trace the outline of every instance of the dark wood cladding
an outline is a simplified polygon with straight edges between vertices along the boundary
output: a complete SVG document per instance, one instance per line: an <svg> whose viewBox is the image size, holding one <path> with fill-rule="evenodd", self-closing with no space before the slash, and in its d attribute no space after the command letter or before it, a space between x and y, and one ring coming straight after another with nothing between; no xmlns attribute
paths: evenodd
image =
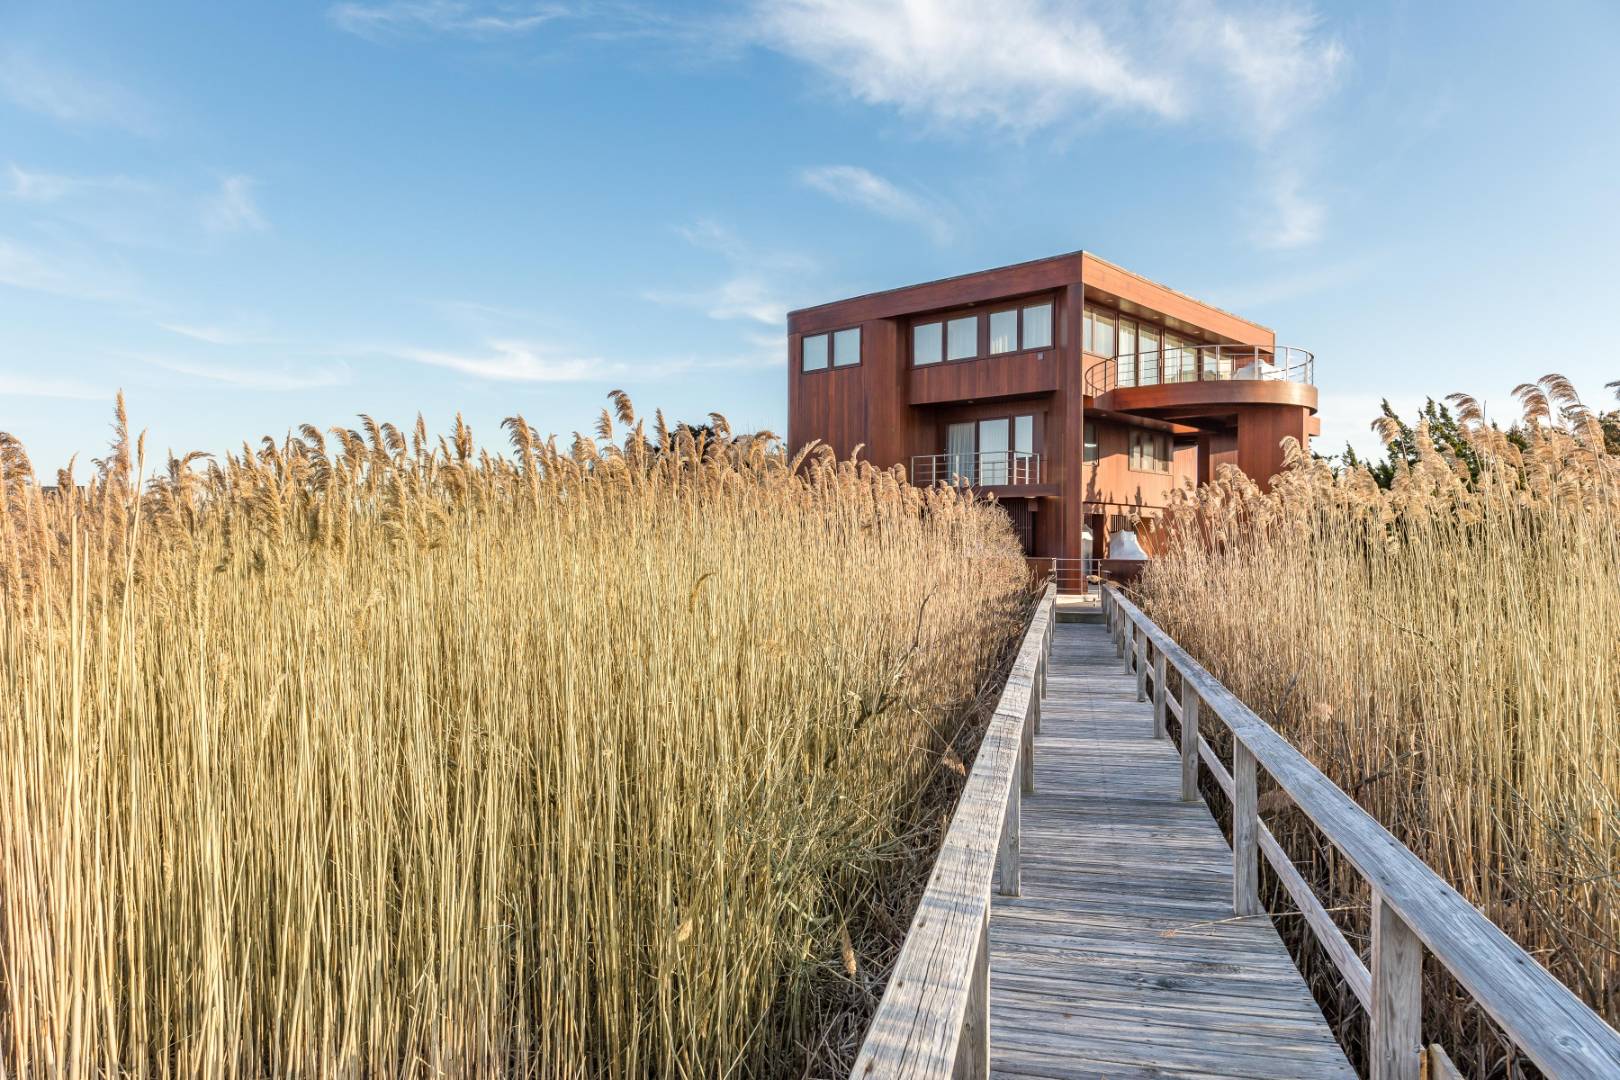
<svg viewBox="0 0 1620 1080"><path fill-rule="evenodd" d="M1081 252L1077 252L868 295L789 312L789 333L814 333L876 319L891 319L983 303L1054 289L1080 281Z"/></svg>
<svg viewBox="0 0 1620 1080"><path fill-rule="evenodd" d="M1032 556L1080 557L1088 528L1100 556L1106 531L1163 508L1175 488L1212 480L1220 463L1232 462L1264 484L1282 465L1281 439L1290 435L1305 442L1313 431L1316 391L1297 384L1238 380L1118 389L1098 398L1095 411L1084 396L1083 371L1094 359L1081 354L1081 326L1087 300L1160 315L1194 331L1200 340L1274 346L1270 329L1213 308L1081 251L802 309L788 315L788 442L793 451L817 439L845 458L857 449L877 466L912 465L914 457L944 453L950 422L989 417L1031 415L1042 483L984 489L1007 505ZM914 323L969 314L979 316L979 358L913 367L910 352ZM1052 345L988 357L987 314L1007 307L1049 301L1052 305ZM862 330L860 364L809 372L800 370L803 336L857 326ZM1148 428L1172 438L1172 468L1161 472L1129 468L1131 429ZM1096 462L1083 462L1086 422L1094 423L1100 455Z"/></svg>
<svg viewBox="0 0 1620 1080"><path fill-rule="evenodd" d="M1048 349L992 356L971 360L909 367L909 403L914 405L933 404L1054 392L1057 388L1058 349Z"/></svg>

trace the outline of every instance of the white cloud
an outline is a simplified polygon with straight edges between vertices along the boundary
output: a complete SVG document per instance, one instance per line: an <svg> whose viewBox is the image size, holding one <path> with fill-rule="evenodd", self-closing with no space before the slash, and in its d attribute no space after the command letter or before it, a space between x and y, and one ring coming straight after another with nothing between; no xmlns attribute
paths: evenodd
<svg viewBox="0 0 1620 1080"><path fill-rule="evenodd" d="M0 96L19 107L71 125L116 127L139 134L149 134L153 126L149 108L125 88L46 65L20 50L12 49L0 54Z"/></svg>
<svg viewBox="0 0 1620 1080"><path fill-rule="evenodd" d="M20 374L0 373L0 396L19 396L90 400L110 399L113 395L109 391L97 388L78 379Z"/></svg>
<svg viewBox="0 0 1620 1080"><path fill-rule="evenodd" d="M747 320L774 327L785 326L788 305L765 282L754 276L743 275L729 278L710 288L689 291L673 290L647 290L643 295L646 300L666 306L689 308L700 311L714 320Z"/></svg>
<svg viewBox="0 0 1620 1080"><path fill-rule="evenodd" d="M519 340L494 340L487 343L488 352L479 355L427 350L408 350L395 353L419 363L446 368L485 379L515 382L578 382L629 374L632 370L628 365L577 355L546 344ZM636 369L637 374L646 374L645 370Z"/></svg>
<svg viewBox="0 0 1620 1080"><path fill-rule="evenodd" d="M1278 147L1286 137L1297 156L1298 130L1338 83L1348 55L1310 8L1286 0L1269 4L1184 0L1175 4L1056 3L1051 0L909 0L901 5L874 0L756 0L749 21L754 40L814 67L822 80L871 105L889 107L953 134L972 123L1023 137L1035 131L1068 130L1105 112L1161 123L1191 125L1260 150L1259 170L1275 174L1286 164ZM1266 246L1297 247L1316 242L1323 230L1326 209L1310 195L1295 158L1295 174L1260 196L1269 222L1261 231ZM914 212L880 188L871 188L867 206L894 216Z"/></svg>
<svg viewBox="0 0 1620 1080"><path fill-rule="evenodd" d="M285 366L274 369L262 365L251 368L159 358L145 357L146 362L166 371L240 388L277 391L298 390L343 385L349 382L348 370L340 366L304 370Z"/></svg>
<svg viewBox="0 0 1620 1080"><path fill-rule="evenodd" d="M1284 168L1274 172L1269 188L1270 204L1265 223L1255 237L1260 247L1283 250L1294 249L1311 245L1320 240L1326 212L1320 201L1305 192L1306 182L1294 168Z"/></svg>
<svg viewBox="0 0 1620 1080"><path fill-rule="evenodd" d="M729 266L729 274L716 284L695 289L654 288L643 291L643 298L660 305L694 309L718 321L745 320L778 329L784 328L789 305L778 282L786 276L801 279L814 270L814 261L795 253L758 251L727 227L709 218L676 229L693 246L720 254Z"/></svg>
<svg viewBox="0 0 1620 1080"><path fill-rule="evenodd" d="M172 333L208 344L220 346L234 346L266 343L269 339L265 334L257 330L232 327L165 322L159 322L159 327Z"/></svg>
<svg viewBox="0 0 1620 1080"><path fill-rule="evenodd" d="M765 43L819 69L860 100L940 122L985 121L1017 131L1035 130L1084 110L1123 108L1169 117L1181 116L1186 106L1170 74L1135 62L1098 19L1039 0L1003 0L993 5L974 0L913 0L902 5L876 0L770 0L755 8L756 33Z"/></svg>
<svg viewBox="0 0 1620 1080"><path fill-rule="evenodd" d="M920 227L931 235L937 244L947 244L951 238L953 213L943 206L900 188L884 178L862 167L850 165L830 165L805 169L800 177L805 184L840 201L866 209L881 216Z"/></svg>
<svg viewBox="0 0 1620 1080"><path fill-rule="evenodd" d="M329 19L342 30L372 39L428 34L435 34L479 38L493 38L525 34L571 13L566 6L548 3L476 3L457 0L391 0L391 2L369 3L348 2L336 4L328 10Z"/></svg>
<svg viewBox="0 0 1620 1080"><path fill-rule="evenodd" d="M118 271L91 260L76 259L69 251L48 255L0 237L0 285L80 299L104 301L127 298L132 290Z"/></svg>
<svg viewBox="0 0 1620 1080"><path fill-rule="evenodd" d="M202 214L203 227L214 233L232 233L267 230L269 225L259 208L254 196L255 181L250 177L242 175L231 175L222 180L219 190L205 201Z"/></svg>

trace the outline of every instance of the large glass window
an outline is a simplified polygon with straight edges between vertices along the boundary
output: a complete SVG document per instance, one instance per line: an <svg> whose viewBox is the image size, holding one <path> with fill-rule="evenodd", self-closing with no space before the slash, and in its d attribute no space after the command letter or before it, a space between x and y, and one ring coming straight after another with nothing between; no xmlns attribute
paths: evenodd
<svg viewBox="0 0 1620 1080"><path fill-rule="evenodd" d="M1109 359L1116 355L1116 314L1110 310L1087 305L1086 318L1091 330L1089 350L1095 354Z"/></svg>
<svg viewBox="0 0 1620 1080"><path fill-rule="evenodd" d="M914 326L913 331L913 364L922 365L939 363L943 357L943 324L938 321Z"/></svg>
<svg viewBox="0 0 1620 1080"><path fill-rule="evenodd" d="M829 335L824 333L803 337L801 346L802 356L802 371L808 371L827 369L829 356Z"/></svg>
<svg viewBox="0 0 1620 1080"><path fill-rule="evenodd" d="M1161 332L1158 327L1145 323L1139 323L1137 327L1137 351L1142 384L1150 384L1159 380L1161 373Z"/></svg>
<svg viewBox="0 0 1620 1080"><path fill-rule="evenodd" d="M1119 386L1134 386L1147 382L1146 373L1142 371L1137 351L1136 336L1137 325L1134 320L1122 318L1118 320L1118 364Z"/></svg>
<svg viewBox="0 0 1620 1080"><path fill-rule="evenodd" d="M974 476L974 460L977 424L971 422L950 423L948 430L947 443L948 470L953 484L959 479L972 480Z"/></svg>
<svg viewBox="0 0 1620 1080"><path fill-rule="evenodd" d="M1049 348L1052 344L1052 304L1049 302L1035 305L1027 306L1022 309L1022 349Z"/></svg>
<svg viewBox="0 0 1620 1080"><path fill-rule="evenodd" d="M1009 418L998 418L980 421L978 434L979 480L980 485L1008 484L1009 462Z"/></svg>
<svg viewBox="0 0 1620 1080"><path fill-rule="evenodd" d="M970 316L950 320L947 326L947 360L954 360L970 359L978 356L978 316Z"/></svg>
<svg viewBox="0 0 1620 1080"><path fill-rule="evenodd" d="M861 358L861 333L859 327L837 331L833 336L833 366L839 367L858 365Z"/></svg>
<svg viewBox="0 0 1620 1080"><path fill-rule="evenodd" d="M1018 347L1018 313L1016 309L1005 311L995 312L990 315L989 332L989 354L996 354L1016 351Z"/></svg>
<svg viewBox="0 0 1620 1080"><path fill-rule="evenodd" d="M1040 482L1034 459L1033 415L1020 415L1013 418L1013 456L1011 464L1013 482L1029 483Z"/></svg>

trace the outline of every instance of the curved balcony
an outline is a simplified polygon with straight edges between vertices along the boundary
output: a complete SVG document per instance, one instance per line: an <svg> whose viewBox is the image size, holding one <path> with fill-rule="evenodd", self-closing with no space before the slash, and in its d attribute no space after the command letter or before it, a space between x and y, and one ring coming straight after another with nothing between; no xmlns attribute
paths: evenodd
<svg viewBox="0 0 1620 1080"><path fill-rule="evenodd" d="M1314 383L1314 355L1297 347L1222 344L1182 347L1124 354L1095 363L1086 370L1083 386L1097 408L1124 411L1186 410L1203 406L1258 404L1294 405L1316 411L1317 395Z"/></svg>

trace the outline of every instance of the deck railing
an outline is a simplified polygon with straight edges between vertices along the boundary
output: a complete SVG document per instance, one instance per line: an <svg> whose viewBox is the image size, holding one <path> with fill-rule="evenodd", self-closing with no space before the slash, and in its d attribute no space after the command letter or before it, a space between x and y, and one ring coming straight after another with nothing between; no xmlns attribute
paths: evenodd
<svg viewBox="0 0 1620 1080"><path fill-rule="evenodd" d="M1100 560L1095 558L1073 558L1029 556L1026 561L1032 573L1053 583L1059 595L1080 595L1096 593L1101 586Z"/></svg>
<svg viewBox="0 0 1620 1080"><path fill-rule="evenodd" d="M1084 394L1094 397L1116 389L1177 383L1238 380L1261 381L1283 381L1307 384L1314 383L1314 355L1297 347L1218 344L1198 345L1124 353L1091 365L1085 373Z"/></svg>
<svg viewBox="0 0 1620 1080"><path fill-rule="evenodd" d="M978 486L1039 484L1043 482L1042 463L1040 454L1018 451L987 451L978 453L948 453L912 456L910 476L912 483L927 486L940 482L951 484L965 483Z"/></svg>
<svg viewBox="0 0 1620 1080"><path fill-rule="evenodd" d="M1423 1048L1421 1026L1423 952L1426 948L1535 1066L1551 1077L1620 1077L1620 1035L1183 650L1113 585L1103 589L1105 618L1127 672L1136 674L1139 701L1152 697L1155 734L1167 738L1167 712L1181 723L1182 798L1197 801L1200 765L1207 768L1232 805L1235 915L1263 915L1258 889L1258 858L1263 854L1370 1019L1370 1062L1372 1080L1419 1080L1426 1059L1431 1075L1443 1075L1449 1062L1437 1047ZM1258 814L1257 773L1262 769L1369 883L1373 895L1371 965L1352 947ZM1232 735L1232 768L1229 773L1198 728L1211 715ZM1167 671L1180 674L1180 700L1168 695Z"/></svg>
<svg viewBox="0 0 1620 1080"><path fill-rule="evenodd" d="M999 867L999 892L1017 896L1021 887L1020 832L1021 794L1034 790L1033 736L1038 732L1051 640L1056 590L1049 584L1043 591L970 772L931 875L850 1077L860 1080L900 1077L986 1077L989 1063L989 925L992 877Z"/></svg>

